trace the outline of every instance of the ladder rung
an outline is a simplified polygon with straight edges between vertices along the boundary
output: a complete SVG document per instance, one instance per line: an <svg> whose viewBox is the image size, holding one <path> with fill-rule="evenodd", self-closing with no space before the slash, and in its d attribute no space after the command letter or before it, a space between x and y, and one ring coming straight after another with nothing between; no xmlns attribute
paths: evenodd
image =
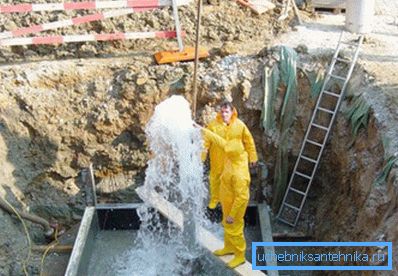
<svg viewBox="0 0 398 276"><path fill-rule="evenodd" d="M318 107L318 109L322 111L330 114L334 114L335 112L333 110L325 109L327 108Z"/></svg>
<svg viewBox="0 0 398 276"><path fill-rule="evenodd" d="M297 189L290 187L289 189L295 192L305 196L306 195L305 192L303 192Z"/></svg>
<svg viewBox="0 0 398 276"><path fill-rule="evenodd" d="M283 204L288 207L297 211L298 213L300 210L300 209L292 205L285 202Z"/></svg>
<svg viewBox="0 0 398 276"><path fill-rule="evenodd" d="M351 63L351 60L342 58L338 58L337 56L336 60L342 62L347 63Z"/></svg>
<svg viewBox="0 0 398 276"><path fill-rule="evenodd" d="M280 217L278 217L278 220L287 224L294 227L295 225L295 224L284 219Z"/></svg>
<svg viewBox="0 0 398 276"><path fill-rule="evenodd" d="M328 129L329 128L313 123L311 124L316 127L327 131Z"/></svg>
<svg viewBox="0 0 398 276"><path fill-rule="evenodd" d="M339 43L352 46L356 47L359 45L351 42L349 42L342 41Z"/></svg>
<svg viewBox="0 0 398 276"><path fill-rule="evenodd" d="M346 78L332 74L330 74L331 77L345 81L346 79Z"/></svg>
<svg viewBox="0 0 398 276"><path fill-rule="evenodd" d="M323 145L319 143L312 140L307 139L306 141L309 143L310 143L317 146L322 147Z"/></svg>
<svg viewBox="0 0 398 276"><path fill-rule="evenodd" d="M326 94L336 97L340 97L340 94L335 93L328 91L324 90L323 92Z"/></svg>
<svg viewBox="0 0 398 276"><path fill-rule="evenodd" d="M308 179L311 180L311 176L309 176L305 174L295 171L295 175L296 174L303 177Z"/></svg>
<svg viewBox="0 0 398 276"><path fill-rule="evenodd" d="M300 157L305 160L309 161L313 163L317 163L317 161L313 159L306 156L301 155Z"/></svg>

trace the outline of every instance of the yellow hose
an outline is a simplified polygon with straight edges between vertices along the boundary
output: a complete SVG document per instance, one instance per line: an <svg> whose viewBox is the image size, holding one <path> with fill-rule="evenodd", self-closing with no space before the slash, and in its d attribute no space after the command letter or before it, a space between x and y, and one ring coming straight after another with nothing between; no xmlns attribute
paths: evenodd
<svg viewBox="0 0 398 276"><path fill-rule="evenodd" d="M59 242L57 237L58 235L58 226L55 230L55 241L54 243L49 245L44 252L41 259L40 270L40 276L44 276L43 271L44 262L47 254L48 254L49 250L56 246Z"/></svg>
<svg viewBox="0 0 398 276"><path fill-rule="evenodd" d="M3 200L14 213L18 218L21 222L24 228L25 233L27 238L28 244L28 253L26 258L23 263L23 270L26 276L28 276L29 275L27 271L26 266L30 260L31 254L32 245L31 247L31 241L27 227L24 220L22 218L17 210L5 199L3 199Z"/></svg>

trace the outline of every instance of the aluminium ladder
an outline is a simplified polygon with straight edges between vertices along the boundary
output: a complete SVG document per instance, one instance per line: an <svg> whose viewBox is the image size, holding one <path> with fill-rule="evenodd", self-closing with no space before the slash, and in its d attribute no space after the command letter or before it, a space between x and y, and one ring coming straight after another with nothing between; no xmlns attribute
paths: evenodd
<svg viewBox="0 0 398 276"><path fill-rule="evenodd" d="M318 166L329 135L347 86L356 63L361 45L363 41L363 35L359 35L358 40L353 43L342 41L344 30L340 35L338 43L319 96L309 124L297 159L287 188L277 216L278 220L291 226L296 226ZM337 75L334 71L336 63L349 64L348 74L345 77ZM354 48L354 51L351 50L351 59L340 58L339 54L343 48ZM336 91L331 91L331 81L336 80L344 84ZM323 106L325 102L330 104L327 108Z"/></svg>

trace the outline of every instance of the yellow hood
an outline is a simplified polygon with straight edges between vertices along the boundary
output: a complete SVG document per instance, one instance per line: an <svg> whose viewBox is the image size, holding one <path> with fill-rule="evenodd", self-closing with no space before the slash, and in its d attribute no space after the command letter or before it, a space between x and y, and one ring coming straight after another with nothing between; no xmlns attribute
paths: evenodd
<svg viewBox="0 0 398 276"><path fill-rule="evenodd" d="M233 112L232 110L233 113L231 118L231 122L229 123L231 123L235 122L238 117L238 113L236 109L237 108L233 108ZM223 119L221 115L221 112L218 112L216 118L216 119L219 123L223 123Z"/></svg>

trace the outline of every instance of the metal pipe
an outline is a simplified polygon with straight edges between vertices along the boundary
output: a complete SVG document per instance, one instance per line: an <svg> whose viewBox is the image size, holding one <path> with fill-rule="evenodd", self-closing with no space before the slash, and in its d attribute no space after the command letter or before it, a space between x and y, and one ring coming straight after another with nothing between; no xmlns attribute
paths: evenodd
<svg viewBox="0 0 398 276"><path fill-rule="evenodd" d="M198 69L199 51L200 28L201 22L201 20L202 0L198 0L197 16L196 29L195 51L194 71L193 80L193 99L192 110L194 119L196 118L196 114L197 96L197 73Z"/></svg>
<svg viewBox="0 0 398 276"><path fill-rule="evenodd" d="M178 8L176 0L172 0L173 16L174 16L176 31L177 40L179 48L179 51L182 52L184 48L181 36L181 29L178 12Z"/></svg>
<svg viewBox="0 0 398 276"><path fill-rule="evenodd" d="M44 228L45 232L45 236L49 237L50 236L54 233L54 230L50 225L48 221L38 216L34 215L18 210L17 210L9 203L4 199L0 197L0 207L12 215L15 215L15 211L16 212L24 219L40 225Z"/></svg>
<svg viewBox="0 0 398 276"><path fill-rule="evenodd" d="M303 23L300 16L299 11L295 2L295 0L290 0L291 3L293 7L294 12L298 20L299 25L302 25Z"/></svg>

